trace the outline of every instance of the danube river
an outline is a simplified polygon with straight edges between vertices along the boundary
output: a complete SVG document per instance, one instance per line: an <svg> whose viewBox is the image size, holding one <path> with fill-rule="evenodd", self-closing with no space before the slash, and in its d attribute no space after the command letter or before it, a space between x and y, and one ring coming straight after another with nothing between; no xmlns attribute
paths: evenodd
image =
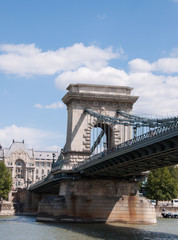
<svg viewBox="0 0 178 240"><path fill-rule="evenodd" d="M158 219L158 224L154 225L136 225L114 224L102 224L70 223L44 223L36 222L35 217L19 216L0 216L0 240L102 240L133 240L145 240L152 239L150 240L167 239L178 239L178 219Z"/></svg>

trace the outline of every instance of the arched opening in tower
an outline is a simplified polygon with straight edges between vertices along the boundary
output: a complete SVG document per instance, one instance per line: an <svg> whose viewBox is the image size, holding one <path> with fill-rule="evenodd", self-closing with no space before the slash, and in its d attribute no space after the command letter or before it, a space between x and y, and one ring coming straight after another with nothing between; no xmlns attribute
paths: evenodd
<svg viewBox="0 0 178 240"><path fill-rule="evenodd" d="M106 123L98 123L94 125L91 131L90 140L90 149L91 155L95 155L100 153L111 148L112 144L111 138L112 134L112 130L110 126Z"/></svg>

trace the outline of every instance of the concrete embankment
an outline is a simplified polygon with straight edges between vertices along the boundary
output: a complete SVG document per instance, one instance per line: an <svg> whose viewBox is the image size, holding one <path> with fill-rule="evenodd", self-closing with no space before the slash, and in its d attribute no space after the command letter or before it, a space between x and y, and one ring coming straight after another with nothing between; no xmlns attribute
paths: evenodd
<svg viewBox="0 0 178 240"><path fill-rule="evenodd" d="M4 216L7 215L5 216L10 215L14 215L15 211L14 210L13 203L12 202L4 201L2 202L0 202L0 213L1 217L3 214Z"/></svg>

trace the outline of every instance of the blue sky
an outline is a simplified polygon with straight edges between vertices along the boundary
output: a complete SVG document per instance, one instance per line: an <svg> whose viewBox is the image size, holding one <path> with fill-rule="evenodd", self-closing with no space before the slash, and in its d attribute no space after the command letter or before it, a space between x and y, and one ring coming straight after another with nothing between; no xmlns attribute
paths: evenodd
<svg viewBox="0 0 178 240"><path fill-rule="evenodd" d="M36 1L32 0L0 0L0 106L1 110L0 129L0 142L3 147L9 147L13 139L20 141L24 140L27 146L42 150L59 149L65 145L67 112L65 107L60 100L66 92L66 87L71 83L91 83L130 86L134 88L132 93L140 97L133 110L142 114L152 113L157 114L178 112L178 1L174 0L72 0L40 0Z"/></svg>

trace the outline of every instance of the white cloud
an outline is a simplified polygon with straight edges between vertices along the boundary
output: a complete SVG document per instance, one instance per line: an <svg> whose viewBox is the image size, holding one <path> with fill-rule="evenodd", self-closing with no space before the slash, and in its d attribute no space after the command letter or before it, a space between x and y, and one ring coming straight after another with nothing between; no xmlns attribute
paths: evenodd
<svg viewBox="0 0 178 240"><path fill-rule="evenodd" d="M169 74L174 73L178 73L178 58L162 58L160 59L156 62L153 63L153 70L155 71L159 71L163 73L167 73Z"/></svg>
<svg viewBox="0 0 178 240"><path fill-rule="evenodd" d="M52 109L63 108L64 106L64 104L63 103L58 101L58 102L53 103L48 105L36 104L33 106L36 108L42 109L43 108L48 109Z"/></svg>
<svg viewBox="0 0 178 240"><path fill-rule="evenodd" d="M42 50L34 46L34 44L28 45L21 44L19 45L8 44L0 45L0 52L1 50L0 59L0 71L10 74L16 74L25 76L32 75L53 75L64 71L68 71L75 70L83 66L94 69L99 69L107 65L109 60L118 57L119 53L114 53L111 47L104 50L92 45L87 47L80 43L79 44L75 44L71 47L61 48L55 51L50 51L42 52Z"/></svg>
<svg viewBox="0 0 178 240"><path fill-rule="evenodd" d="M36 48L34 44L28 44L30 45L24 44L17 44L19 45L11 44L4 44L0 45L0 51L8 54L15 54L23 56L34 56L38 54L40 54L41 50Z"/></svg>
<svg viewBox="0 0 178 240"><path fill-rule="evenodd" d="M149 63L148 61L141 59L135 59L129 62L130 71L135 72L158 72L170 74L173 73L178 73L178 58L161 58L156 61L157 62Z"/></svg>
<svg viewBox="0 0 178 240"><path fill-rule="evenodd" d="M145 73L147 72L143 73L133 73L129 74L129 86L130 86L134 87L133 94L140 96L138 101L137 102L134 106L134 111L137 111L143 113L164 113L172 111L177 111L178 109L178 99L177 95L178 83L178 76L168 76L158 75L158 76L151 73Z"/></svg>
<svg viewBox="0 0 178 240"><path fill-rule="evenodd" d="M106 18L106 14L99 14L98 12L97 17L99 20L104 20Z"/></svg>
<svg viewBox="0 0 178 240"><path fill-rule="evenodd" d="M148 61L142 59L136 58L138 59L135 59L131 61L128 63L130 68L130 71L133 72L148 72L152 71L153 67L152 66Z"/></svg>
<svg viewBox="0 0 178 240"><path fill-rule="evenodd" d="M43 149L43 150L48 147L46 145L46 140L53 139L58 139L61 137L60 135L53 132L43 131L38 129L32 128L23 127L19 127L15 125L10 125L12 126L8 126L2 129L0 129L0 144L4 147L9 147L13 139L16 141L20 141L24 140L27 147L36 149L37 150ZM57 150L57 146L49 146L48 149L50 150L56 148Z"/></svg>
<svg viewBox="0 0 178 240"><path fill-rule="evenodd" d="M88 68L80 68L76 71L71 71L65 72L61 74L55 79L55 83L58 88L64 88L71 83L91 83L96 84L115 85L127 85L128 83L128 75L123 70L119 70L111 67L107 67L96 71Z"/></svg>
<svg viewBox="0 0 178 240"><path fill-rule="evenodd" d="M170 54L170 57L178 57L178 48L173 48Z"/></svg>
<svg viewBox="0 0 178 240"><path fill-rule="evenodd" d="M45 107L41 104L35 104L34 107L37 108L41 109Z"/></svg>

